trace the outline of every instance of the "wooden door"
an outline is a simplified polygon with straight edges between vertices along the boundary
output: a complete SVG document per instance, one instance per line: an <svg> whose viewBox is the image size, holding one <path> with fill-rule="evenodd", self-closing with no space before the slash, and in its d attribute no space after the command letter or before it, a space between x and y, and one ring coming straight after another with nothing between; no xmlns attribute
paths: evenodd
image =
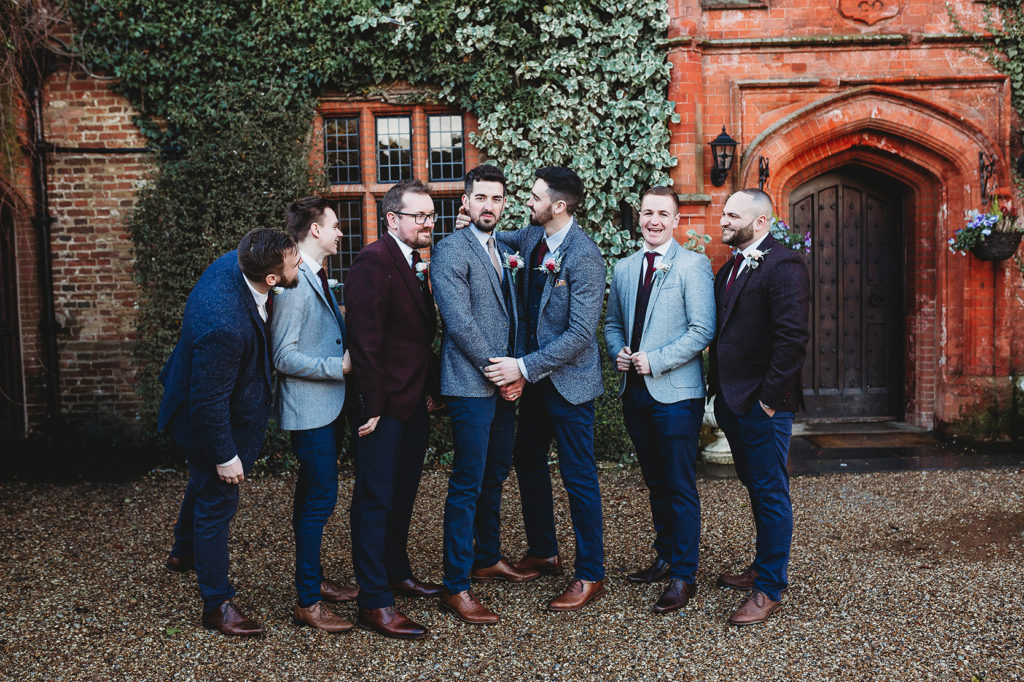
<svg viewBox="0 0 1024 682"><path fill-rule="evenodd" d="M905 188L894 179L857 167L849 167L816 178L801 187L790 196L790 224L795 230L812 233L813 245L808 261L811 277L811 336L803 372L805 418L826 421L903 418L904 346L903 311L903 199Z"/></svg>

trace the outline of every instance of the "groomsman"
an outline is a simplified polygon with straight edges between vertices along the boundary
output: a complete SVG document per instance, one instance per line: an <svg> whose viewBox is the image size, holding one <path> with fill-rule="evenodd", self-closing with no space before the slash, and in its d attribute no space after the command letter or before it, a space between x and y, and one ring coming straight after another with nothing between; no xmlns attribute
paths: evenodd
<svg viewBox="0 0 1024 682"><path fill-rule="evenodd" d="M552 436L557 444L560 471L569 499L576 544L575 576L563 592L548 603L550 611L578 610L605 592L602 511L594 448L594 401L603 391L597 335L605 289L605 266L599 250L572 216L584 194L582 182L574 171L561 167L546 167L537 171L529 202L531 226L510 233L502 232L498 239L522 254L526 262L518 295L525 335L525 355L494 358L484 374L499 386L513 385L525 378L514 457L529 550L514 568L558 575L562 569L556 538L550 472L547 460Z"/></svg>
<svg viewBox="0 0 1024 682"><path fill-rule="evenodd" d="M696 486L696 462L705 398L702 351L712 340L716 320L711 263L705 256L682 248L672 236L679 220L678 199L670 187L653 187L642 198L639 215L644 247L616 264L608 301L605 335L608 354L623 376L619 391L626 426L634 445L648 489L655 533L655 559L650 566L629 576L631 582L650 583L669 577L669 585L652 609L656 614L682 609L695 594L700 532L700 504Z"/></svg>
<svg viewBox="0 0 1024 682"><path fill-rule="evenodd" d="M313 196L294 201L286 211L287 230L297 242L302 259L299 268L299 286L276 295L270 329L273 363L278 373L276 402L277 418L282 429L290 432L292 448L299 464L293 507L293 527L296 544L295 586L298 597L293 616L294 622L331 632L345 632L354 626L334 614L321 600L348 601L355 599L359 590L342 587L324 577L320 559L323 530L335 507L338 493L338 467L339 437L343 434L342 413L346 390L345 375L351 368L345 345L345 326L322 265L324 258L337 253L340 236L337 217L324 198Z"/></svg>
<svg viewBox="0 0 1024 682"><path fill-rule="evenodd" d="M803 399L800 375L808 339L809 275L801 256L778 242L768 233L774 210L769 196L759 189L744 189L730 196L723 209L721 221L723 243L733 246L733 256L716 274L717 333L710 352L710 388L715 395L715 418L729 440L738 476L748 491L756 529L756 553L753 561L742 573L720 575L719 586L750 592L746 600L729 618L729 623L740 626L761 623L778 610L786 586L793 520L786 463L795 411Z"/></svg>
<svg viewBox="0 0 1024 682"><path fill-rule="evenodd" d="M441 391L448 406L454 441L454 459L444 514L444 590L440 598L441 607L468 624L494 624L500 617L482 605L470 589L470 580L522 582L540 577L539 571L514 569L502 556L500 540L500 503L502 487L511 467L514 441L515 402L521 390L521 382L498 389L484 374L491 358L520 355L515 284L511 283L517 272L512 249L495 241L495 232L505 202L506 178L499 169L489 164L473 168L466 176L463 206L472 223L439 242L433 249L431 267L432 287L444 325L441 359Z"/></svg>
<svg viewBox="0 0 1024 682"><path fill-rule="evenodd" d="M396 183L383 197L382 208L387 220L387 234L361 250L348 273L345 301L358 411L353 422L356 470L351 512L353 563L360 589L358 624L386 636L413 640L425 636L428 630L394 608L394 593L406 596L440 596L441 586L419 581L413 575L407 552L408 533L428 438L428 410L435 410L436 381L431 381L431 346L436 330L435 305L427 284L427 269L417 250L429 246L436 214L426 186L416 179Z"/></svg>
<svg viewBox="0 0 1024 682"><path fill-rule="evenodd" d="M263 626L246 616L232 601L235 592L228 577L228 530L238 505L239 485L251 470L262 445L271 409L271 364L267 338L268 292L275 286L290 288L297 285L299 254L291 237L270 229L256 229L243 236L237 250L223 255L205 270L186 301L179 341L159 376L165 389L158 416L158 430L167 430L177 446L185 453L190 475L174 531L174 544L165 566L171 571L184 572L195 568L203 605L202 625L229 635L251 636L263 634Z"/></svg>

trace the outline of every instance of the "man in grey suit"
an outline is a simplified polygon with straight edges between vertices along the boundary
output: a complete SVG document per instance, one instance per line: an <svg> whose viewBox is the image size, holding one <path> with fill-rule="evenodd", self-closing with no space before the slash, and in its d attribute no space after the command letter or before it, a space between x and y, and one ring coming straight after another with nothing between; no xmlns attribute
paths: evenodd
<svg viewBox="0 0 1024 682"><path fill-rule="evenodd" d="M532 224L524 229L498 235L499 239L522 254L526 263L518 293L525 338L525 355L493 358L485 373L498 386L513 385L525 378L514 458L520 490L528 548L527 554L514 566L520 570L536 570L553 575L562 572L555 532L551 483L547 459L552 436L557 443L560 473L568 494L577 550L574 577L562 594L547 603L550 611L578 610L605 592L602 511L593 440L594 400L604 391L596 336L605 289L605 266L598 248L572 216L583 197L583 185L577 174L568 168L548 167L538 170L528 204Z"/></svg>
<svg viewBox="0 0 1024 682"><path fill-rule="evenodd" d="M334 509L338 492L338 440L343 432L342 409L346 394L345 375L351 367L346 346L345 325L321 264L326 256L337 254L339 237L338 219L323 197L311 196L294 201L286 213L287 228L296 241L303 260L299 267L299 286L275 295L270 327L272 358L278 376L276 399L277 417L282 429L291 432L291 443L300 467L294 496L293 525L296 542L295 584L298 597L293 616L294 622L331 632L352 630L353 625L332 613L322 600L349 601L356 598L359 588L342 588L324 577L320 559L323 530Z"/></svg>
<svg viewBox="0 0 1024 682"><path fill-rule="evenodd" d="M652 583L669 576L669 585L652 609L656 614L682 609L695 594L700 532L700 505L696 485L696 461L705 397L702 351L712 340L715 327L715 304L711 264L705 256L683 249L672 236L679 220L677 196L670 187L654 187L643 196L639 215L644 247L616 264L608 301L605 334L608 354L623 376L619 391L627 430L631 436L648 490L656 537L654 544L656 556L652 565L629 576L631 582Z"/></svg>
<svg viewBox="0 0 1024 682"><path fill-rule="evenodd" d="M440 606L469 624L494 624L499 617L481 604L470 589L470 578L480 582L523 582L539 577L539 571L517 570L502 557L500 541L500 501L503 484L511 468L514 439L515 403L522 384L497 388L483 373L493 357L519 355L518 310L513 281L515 275L513 250L496 242L494 233L505 203L506 177L493 165L481 165L466 175L463 205L472 223L437 243L433 251L430 273L432 288L444 325L441 353L441 392L449 409L454 441L454 457L444 514L444 589L440 597Z"/></svg>

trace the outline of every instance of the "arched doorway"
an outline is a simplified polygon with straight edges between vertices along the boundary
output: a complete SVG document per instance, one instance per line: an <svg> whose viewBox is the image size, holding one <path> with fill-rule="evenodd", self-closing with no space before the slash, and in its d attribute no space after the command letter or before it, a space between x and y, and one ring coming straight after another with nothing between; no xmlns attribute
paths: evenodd
<svg viewBox="0 0 1024 682"><path fill-rule="evenodd" d="M0 191L0 442L24 436L24 400L17 290L14 212L6 197Z"/></svg>
<svg viewBox="0 0 1024 682"><path fill-rule="evenodd" d="M847 165L812 179L791 192L789 203L790 225L800 232L810 231L815 245L807 257L811 275L811 337L803 372L805 419L833 421L887 419L903 419L905 344L904 323L904 200L910 189L893 178L858 165Z"/></svg>

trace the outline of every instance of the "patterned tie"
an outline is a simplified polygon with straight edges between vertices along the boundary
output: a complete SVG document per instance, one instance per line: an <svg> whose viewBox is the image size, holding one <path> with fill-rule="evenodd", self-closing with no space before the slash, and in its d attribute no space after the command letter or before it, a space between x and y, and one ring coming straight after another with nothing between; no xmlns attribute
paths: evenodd
<svg viewBox="0 0 1024 682"><path fill-rule="evenodd" d="M500 283L502 277L502 270L496 251L494 236L490 236L487 241L487 248L492 264L496 271Z"/></svg>
<svg viewBox="0 0 1024 682"><path fill-rule="evenodd" d="M645 253L646 262L646 269L643 282L643 288L646 289L650 288L654 273L654 263L657 253L653 251L649 251Z"/></svg>
<svg viewBox="0 0 1024 682"><path fill-rule="evenodd" d="M733 284L744 261L742 254L736 254L734 264L732 268L731 273L726 285L726 293L728 293Z"/></svg>

